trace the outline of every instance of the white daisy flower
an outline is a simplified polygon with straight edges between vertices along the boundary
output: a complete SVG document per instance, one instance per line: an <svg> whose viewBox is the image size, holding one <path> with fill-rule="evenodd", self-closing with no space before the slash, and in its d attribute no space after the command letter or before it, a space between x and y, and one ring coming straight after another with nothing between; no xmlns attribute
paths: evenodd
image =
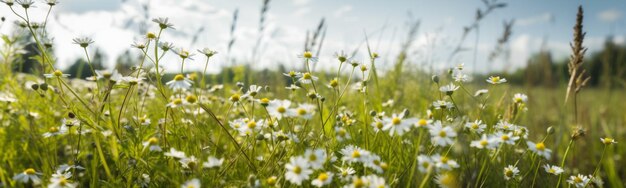
<svg viewBox="0 0 626 188"><path fill-rule="evenodd" d="M514 178L519 174L519 170L516 166L510 165L508 165L508 166L504 168L504 178L507 180L513 179Z"/></svg>
<svg viewBox="0 0 626 188"><path fill-rule="evenodd" d="M317 169L322 169L324 164L326 163L327 155L325 150L321 149L317 149L313 150L311 149L307 149L304 154L304 157L307 158L308 161L312 169L316 170Z"/></svg>
<svg viewBox="0 0 626 188"><path fill-rule="evenodd" d="M422 154L417 157L418 163L418 170L423 173L425 173L431 170L433 166L434 162L430 156L424 155Z"/></svg>
<svg viewBox="0 0 626 188"><path fill-rule="evenodd" d="M384 123L383 124L382 120L376 118L371 124L371 126L372 126L375 133L377 133L381 131L383 131Z"/></svg>
<svg viewBox="0 0 626 188"><path fill-rule="evenodd" d="M543 166L546 172L554 175L559 175L564 172L564 170L558 166L554 165L545 164L544 166Z"/></svg>
<svg viewBox="0 0 626 188"><path fill-rule="evenodd" d="M337 141L342 142L351 139L351 135L348 133L346 129L340 126L336 126L335 129L336 137Z"/></svg>
<svg viewBox="0 0 626 188"><path fill-rule="evenodd" d="M582 188L586 187L590 180L590 176L587 176L579 174L576 176L570 176L570 178L566 181L569 183L573 185L578 188Z"/></svg>
<svg viewBox="0 0 626 188"><path fill-rule="evenodd" d="M502 78L498 76L491 76L486 80L488 83L495 84L493 85L501 84L506 82L508 81L504 78Z"/></svg>
<svg viewBox="0 0 626 188"><path fill-rule="evenodd" d="M190 156L190 157L181 158L179 161L181 164L183 168L194 169L199 163L198 159L194 156Z"/></svg>
<svg viewBox="0 0 626 188"><path fill-rule="evenodd" d="M158 144L158 139L155 137L151 137L146 141L141 144L144 146L144 150L145 148L149 148L149 151L153 151L158 152L162 151L162 149Z"/></svg>
<svg viewBox="0 0 626 188"><path fill-rule="evenodd" d="M63 135L67 133L69 129L67 126L63 125L56 127L51 127L48 132L47 132L41 135L45 138L47 138L59 135Z"/></svg>
<svg viewBox="0 0 626 188"><path fill-rule="evenodd" d="M528 99L527 95L520 93L516 93L513 98L513 102L518 103L525 103L529 100Z"/></svg>
<svg viewBox="0 0 626 188"><path fill-rule="evenodd" d="M326 185L329 185L332 181L333 173L331 172L321 172L316 179L312 180L311 183L314 186L318 187L322 187Z"/></svg>
<svg viewBox="0 0 626 188"><path fill-rule="evenodd" d="M351 167L336 167L339 171L339 175L343 181L347 181L347 180L351 179L352 175L353 175L357 172Z"/></svg>
<svg viewBox="0 0 626 188"><path fill-rule="evenodd" d="M313 117L315 106L311 104L299 104L298 107L291 109L288 110L288 112L289 116L294 117L299 117L305 119L310 119Z"/></svg>
<svg viewBox="0 0 626 188"><path fill-rule="evenodd" d="M373 188L387 188L389 187L386 183L384 178L374 175L367 175L369 176L365 176L366 182L368 182L368 187Z"/></svg>
<svg viewBox="0 0 626 188"><path fill-rule="evenodd" d="M455 91L460 87L458 86L457 86L452 83L451 83L448 85L440 87L440 89L439 89L441 92L446 94L447 95L452 95L454 91Z"/></svg>
<svg viewBox="0 0 626 188"><path fill-rule="evenodd" d="M542 156L549 160L551 156L551 152L552 152L550 149L546 148L545 144L543 142L535 143L531 141L527 141L528 148L532 151L536 153L537 155Z"/></svg>
<svg viewBox="0 0 626 188"><path fill-rule="evenodd" d="M475 133L480 134L483 132L486 127L486 123L485 125L481 120L476 120L473 122L467 122L465 125L466 128L470 130L470 131Z"/></svg>
<svg viewBox="0 0 626 188"><path fill-rule="evenodd" d="M38 185L41 183L41 179L38 177L42 175L42 173L36 172L33 168L29 168L18 174L13 177L13 180L23 183L25 183L25 184L31 181L34 185Z"/></svg>
<svg viewBox="0 0 626 188"><path fill-rule="evenodd" d="M166 85L175 91L188 90L191 86L193 82L187 78L186 78L181 74L177 74L174 78L174 79L166 83Z"/></svg>
<svg viewBox="0 0 626 188"><path fill-rule="evenodd" d="M408 132L412 126L414 124L418 122L418 118L404 118L404 113L399 113L401 114L394 114L393 113L391 117L384 117L382 121L383 121L384 125L383 130L388 131L389 131L390 136L398 135L401 136L406 132Z"/></svg>
<svg viewBox="0 0 626 188"><path fill-rule="evenodd" d="M365 161L369 156L369 151L365 150L362 149L357 146L351 145L349 145L344 148L339 152L343 155L342 160L350 163L361 162Z"/></svg>
<svg viewBox="0 0 626 188"><path fill-rule="evenodd" d="M497 147L497 143L492 139L487 137L489 136L485 135L487 134L483 134L480 140L472 141L470 145L471 147L475 147L481 149L494 149Z"/></svg>
<svg viewBox="0 0 626 188"><path fill-rule="evenodd" d="M433 104L432 104L435 109L450 109L454 108L454 104L450 102L442 100L438 100L438 101L433 102Z"/></svg>
<svg viewBox="0 0 626 188"><path fill-rule="evenodd" d="M497 144L503 143L511 145L514 145L516 141L521 137L517 136L514 136L513 133L496 132L498 133L494 134L497 136L493 138L495 142L499 143Z"/></svg>
<svg viewBox="0 0 626 188"><path fill-rule="evenodd" d="M307 73L301 73L296 76L298 79L297 81L303 84L309 84L313 82L318 80L318 77L314 76L310 73L306 72Z"/></svg>
<svg viewBox="0 0 626 188"><path fill-rule="evenodd" d="M438 154L434 154L436 155L431 156L431 160L435 163L435 167L439 168L437 169L450 170L454 168L458 168L459 166L459 164L455 161L451 159L446 156L441 156Z"/></svg>
<svg viewBox="0 0 626 188"><path fill-rule="evenodd" d="M614 140L616 139L605 137L607 138L602 138L600 139L603 144L608 145L612 144L616 144L618 143Z"/></svg>
<svg viewBox="0 0 626 188"><path fill-rule="evenodd" d="M288 115L289 108L291 104L291 101L287 100L280 100L276 99L269 102L267 107L266 108L270 116L274 117L280 120L281 119L284 117L287 117Z"/></svg>
<svg viewBox="0 0 626 188"><path fill-rule="evenodd" d="M430 128L429 133L430 131L431 137L431 141L433 145L438 146L445 146L453 144L454 142L453 138L457 136L456 132L454 131L452 127L448 126L443 126L440 121L436 121Z"/></svg>
<svg viewBox="0 0 626 188"><path fill-rule="evenodd" d="M224 161L224 158L221 158L219 159L212 156L209 156L207 162L205 162L203 163L203 167L208 168L220 168Z"/></svg>
<svg viewBox="0 0 626 188"><path fill-rule="evenodd" d="M313 56L312 52L308 51L307 51L303 52L304 53L298 55L298 58L301 58L312 61L313 62L317 62L318 60L318 58Z"/></svg>
<svg viewBox="0 0 626 188"><path fill-rule="evenodd" d="M49 183L47 187L50 188L74 188L79 184L77 183L72 183L67 179L70 177L61 176L57 176L59 177L52 177L50 180L50 185Z"/></svg>
<svg viewBox="0 0 626 188"><path fill-rule="evenodd" d="M288 170L286 171L285 176L286 180L293 184L298 185L302 185L302 181L309 179L309 175L313 173L313 172L309 167L308 160L303 157L299 156L297 157L292 157L289 162L284 167Z"/></svg>
<svg viewBox="0 0 626 188"><path fill-rule="evenodd" d="M201 183L199 179L195 178L187 181L182 185L181 184L181 188L199 188L201 187Z"/></svg>
<svg viewBox="0 0 626 188"><path fill-rule="evenodd" d="M421 119L418 120L417 123L413 124L418 128L423 127L428 127L432 125L433 121L433 120L421 118Z"/></svg>
<svg viewBox="0 0 626 188"><path fill-rule="evenodd" d="M186 158L186 154L184 152L180 151L178 151L174 148L170 148L170 151L164 153L165 156L167 156L180 159L185 158Z"/></svg>
<svg viewBox="0 0 626 188"><path fill-rule="evenodd" d="M56 70L52 73L48 74L44 74L44 77L49 78L53 78L57 77L56 78L68 77L71 75L69 74L65 74L60 70Z"/></svg>

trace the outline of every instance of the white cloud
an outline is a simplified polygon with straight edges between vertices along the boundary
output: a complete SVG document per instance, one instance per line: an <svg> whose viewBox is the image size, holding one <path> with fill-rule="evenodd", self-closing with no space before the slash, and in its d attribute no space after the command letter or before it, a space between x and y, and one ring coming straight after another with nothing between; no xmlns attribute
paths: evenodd
<svg viewBox="0 0 626 188"><path fill-rule="evenodd" d="M349 5L344 5L333 12L333 16L337 18L343 17L348 13L351 11L352 11L353 7Z"/></svg>
<svg viewBox="0 0 626 188"><path fill-rule="evenodd" d="M614 22L620 19L622 15L622 13L618 10L613 9L609 9L601 12L598 14L598 18L600 21L607 22Z"/></svg>
<svg viewBox="0 0 626 188"><path fill-rule="evenodd" d="M293 0L293 4L297 6L302 6L306 5L311 1L309 0Z"/></svg>
<svg viewBox="0 0 626 188"><path fill-rule="evenodd" d="M545 23L552 22L553 22L554 18L554 16L550 13L547 12L542 14L524 18L517 20L515 24L518 25L523 26L527 26Z"/></svg>

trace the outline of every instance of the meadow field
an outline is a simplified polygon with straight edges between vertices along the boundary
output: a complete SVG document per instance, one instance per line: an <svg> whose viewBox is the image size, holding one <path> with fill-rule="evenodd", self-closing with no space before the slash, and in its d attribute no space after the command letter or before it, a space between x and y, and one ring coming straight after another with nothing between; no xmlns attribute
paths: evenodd
<svg viewBox="0 0 626 188"><path fill-rule="evenodd" d="M366 45L358 51L368 56L359 60L349 53L321 54L305 50L298 54L297 70L257 70L239 66L224 68L220 74L208 74L205 70L184 70L190 58L204 62L203 67L215 66L212 58L226 54L209 49L190 49L174 48L161 33L172 32L176 24L165 18L154 18L148 32L136 34L146 40L127 47L140 55L134 65L123 70L95 67L90 49L99 42L88 38L74 38L75 47L85 51L85 62L78 72L88 74L83 77L58 69L53 50L47 39L56 34L45 32L45 22L32 22L28 14L32 5L54 9L58 1L50 0L43 2L2 0L2 6L8 6L23 25L15 34L2 34L0 81L0 187L349 187L624 187L626 176L625 162L626 114L625 90L621 87L587 86L587 77L601 77L586 72L583 65L584 47L581 8L575 28L568 79L552 87L512 84L507 73L476 74L468 72L462 63L437 72L398 62L383 71L379 69L383 55ZM36 54L29 59L36 62L34 72L17 71L23 61L19 37L29 38ZM328 71L311 69L316 64L337 64L338 68ZM180 63L180 69L167 70L160 66L166 63ZM334 62L319 61L321 56L334 57ZM163 56L175 57L176 62L163 62Z"/></svg>

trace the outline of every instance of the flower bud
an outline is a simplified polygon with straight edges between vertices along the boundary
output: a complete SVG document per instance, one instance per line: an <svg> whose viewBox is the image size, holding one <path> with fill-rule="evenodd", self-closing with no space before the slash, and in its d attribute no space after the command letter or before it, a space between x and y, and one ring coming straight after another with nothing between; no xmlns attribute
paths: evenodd
<svg viewBox="0 0 626 188"><path fill-rule="evenodd" d="M432 77L432 81L438 84L439 83L439 79L438 75L433 75Z"/></svg>

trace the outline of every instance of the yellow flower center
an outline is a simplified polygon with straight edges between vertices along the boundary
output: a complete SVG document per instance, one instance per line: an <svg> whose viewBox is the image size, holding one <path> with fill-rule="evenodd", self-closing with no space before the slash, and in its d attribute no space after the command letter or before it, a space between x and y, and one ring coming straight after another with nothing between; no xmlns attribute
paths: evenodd
<svg viewBox="0 0 626 188"><path fill-rule="evenodd" d="M450 160L448 158L444 156L445 157L441 157L441 161L442 163L446 163Z"/></svg>
<svg viewBox="0 0 626 188"><path fill-rule="evenodd" d="M307 51L303 53L303 57L306 58L312 58L313 57L311 52Z"/></svg>
<svg viewBox="0 0 626 188"><path fill-rule="evenodd" d="M494 83L498 83L500 81L500 77L498 76L493 76L495 77L491 77L491 81Z"/></svg>
<svg viewBox="0 0 626 188"><path fill-rule="evenodd" d="M28 175L32 175L36 174L36 172L33 168L29 168L25 170L24 173Z"/></svg>
<svg viewBox="0 0 626 188"><path fill-rule="evenodd" d="M247 123L247 127L251 129L254 129L257 125L258 124L254 121L251 121Z"/></svg>
<svg viewBox="0 0 626 188"><path fill-rule="evenodd" d="M476 123L472 123L471 126L472 129L478 129L479 127L480 126Z"/></svg>
<svg viewBox="0 0 626 188"><path fill-rule="evenodd" d="M448 134L444 131L440 131L439 134L440 137L446 137L447 135Z"/></svg>
<svg viewBox="0 0 626 188"><path fill-rule="evenodd" d="M502 135L501 138L502 140L507 141L511 138L507 135Z"/></svg>
<svg viewBox="0 0 626 188"><path fill-rule="evenodd" d="M240 96L237 94L235 94L231 96L230 100L233 102L238 102L240 100Z"/></svg>
<svg viewBox="0 0 626 188"><path fill-rule="evenodd" d="M178 105L182 104L182 100L179 98L177 98L173 100L172 103L176 105Z"/></svg>
<svg viewBox="0 0 626 188"><path fill-rule="evenodd" d="M294 167L293 172L297 174L300 174L302 170L299 166L295 166L297 167Z"/></svg>
<svg viewBox="0 0 626 188"><path fill-rule="evenodd" d="M378 129L382 129L383 127L383 123L381 122L376 122L376 126Z"/></svg>
<svg viewBox="0 0 626 188"><path fill-rule="evenodd" d="M544 151L545 150L545 146L544 143L537 143L535 146L537 150Z"/></svg>
<svg viewBox="0 0 626 188"><path fill-rule="evenodd" d="M312 79L312 75L309 73L304 73L303 76L303 78L309 80L307 79Z"/></svg>
<svg viewBox="0 0 626 188"><path fill-rule="evenodd" d="M152 145L158 143L158 139L155 137L150 137L152 138L149 138L148 142L150 142L148 143Z"/></svg>
<svg viewBox="0 0 626 188"><path fill-rule="evenodd" d="M360 152L358 150L354 150L356 151L353 151L352 156L353 158L357 158L361 156Z"/></svg>
<svg viewBox="0 0 626 188"><path fill-rule="evenodd" d="M365 186L365 184L362 179L359 178L359 179L354 180L353 184L355 186L353 187L360 188Z"/></svg>
<svg viewBox="0 0 626 188"><path fill-rule="evenodd" d="M423 119L421 119L418 121L418 125L421 126L426 126L427 124L427 120Z"/></svg>
<svg viewBox="0 0 626 188"><path fill-rule="evenodd" d="M62 177L60 177L59 182L58 182L60 186L64 186L68 184L68 182L66 178Z"/></svg>
<svg viewBox="0 0 626 188"><path fill-rule="evenodd" d="M304 109L300 108L299 110L298 108L298 112L297 110L298 115L304 115L308 112Z"/></svg>
<svg viewBox="0 0 626 188"><path fill-rule="evenodd" d="M553 174L556 173L556 170L552 168L551 167L548 171L548 172Z"/></svg>
<svg viewBox="0 0 626 188"><path fill-rule="evenodd" d="M63 76L63 73L59 70L55 70L53 74L54 76L59 77Z"/></svg>
<svg viewBox="0 0 626 188"><path fill-rule="evenodd" d="M488 144L488 141L484 140L481 140L480 143L480 145L485 146L489 145Z"/></svg>
<svg viewBox="0 0 626 188"><path fill-rule="evenodd" d="M286 108L282 106L281 106L277 108L277 111L280 113L285 113L286 112Z"/></svg>
<svg viewBox="0 0 626 188"><path fill-rule="evenodd" d="M59 128L57 127L51 127L49 130L49 132L55 133L59 131Z"/></svg>
<svg viewBox="0 0 626 188"><path fill-rule="evenodd" d="M151 39L155 39L156 37L156 36L153 32L149 32L146 34L146 38Z"/></svg>
<svg viewBox="0 0 626 188"><path fill-rule="evenodd" d="M610 138L604 138L603 141L604 144L610 144L614 142L614 139Z"/></svg>
<svg viewBox="0 0 626 188"><path fill-rule="evenodd" d="M401 124L401 119L397 117L394 117L392 120L392 124L394 125L398 125Z"/></svg>
<svg viewBox="0 0 626 188"><path fill-rule="evenodd" d="M581 183L584 181L578 176L577 175L574 179L574 182L577 183Z"/></svg>
<svg viewBox="0 0 626 188"><path fill-rule="evenodd" d="M186 101L189 103L193 103L197 102L197 97L194 95L190 95L186 96Z"/></svg>
<svg viewBox="0 0 626 188"><path fill-rule="evenodd" d="M313 161L317 160L317 156L315 154L311 154L309 157L309 161Z"/></svg>
<svg viewBox="0 0 626 188"><path fill-rule="evenodd" d="M291 77L295 77L296 75L295 71L291 71L287 74Z"/></svg>
<svg viewBox="0 0 626 188"><path fill-rule="evenodd" d="M144 117L140 117L142 118L139 118L140 123L145 123L146 122L146 118Z"/></svg>
<svg viewBox="0 0 626 188"><path fill-rule="evenodd" d="M267 98L262 98L261 101L262 104L266 104L269 103L269 99Z"/></svg>
<svg viewBox="0 0 626 188"><path fill-rule="evenodd" d="M341 137L345 137L346 133L347 133L345 129L341 128L343 129L338 130L340 131L338 132Z"/></svg>
<svg viewBox="0 0 626 188"><path fill-rule="evenodd" d="M514 176L513 175L513 171L509 169L506 169L505 172L505 176L510 177Z"/></svg>
<svg viewBox="0 0 626 188"><path fill-rule="evenodd" d="M181 74L177 74L174 78L175 81L180 81L184 80L184 76Z"/></svg>
<svg viewBox="0 0 626 188"><path fill-rule="evenodd" d="M329 177L328 178L328 174L325 173L321 173L318 177L317 179L321 181L326 181Z"/></svg>
<svg viewBox="0 0 626 188"><path fill-rule="evenodd" d="M270 177L267 179L268 186L269 185L271 186L276 184L277 180L278 179L274 176Z"/></svg>

